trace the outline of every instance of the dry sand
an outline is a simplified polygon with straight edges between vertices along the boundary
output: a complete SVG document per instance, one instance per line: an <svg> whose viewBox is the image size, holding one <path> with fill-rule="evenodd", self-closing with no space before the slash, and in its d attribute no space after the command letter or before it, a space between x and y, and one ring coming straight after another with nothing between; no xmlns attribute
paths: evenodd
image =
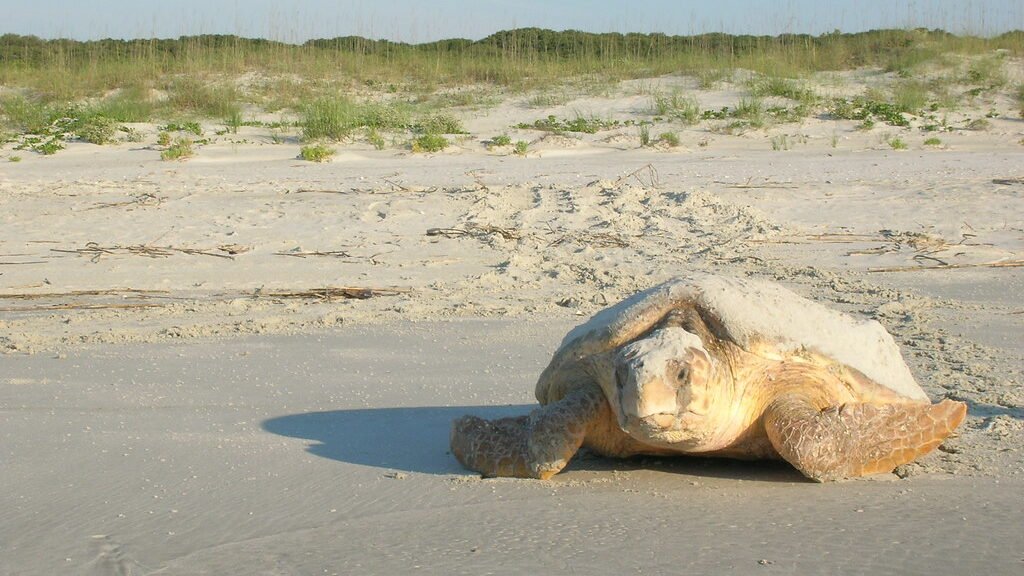
<svg viewBox="0 0 1024 576"><path fill-rule="evenodd" d="M187 162L163 162L147 143L99 147L77 142L51 158L21 152L22 162L0 164L0 472L0 572L14 574L173 574L532 573L791 573L1015 574L1024 569L1024 268L1001 266L1024 258L1024 123L1005 113L987 130L943 134L945 149L925 149L918 131L904 133L912 149L897 152L882 144L886 130L855 131L851 123L816 119L734 137L686 128L680 149L639 148L635 127L577 138L508 130L509 125L575 109L615 118L640 117L647 100L624 87L621 94L537 110L513 99L491 110L464 113L472 136L436 156L347 144L329 165L296 161L299 143L274 144L259 130L215 138ZM466 412L490 416L529 411L534 381L565 332L604 305L692 269L769 278L827 305L882 322L897 339L916 378L934 400L948 396L969 403L968 421L938 452L882 478L816 486L782 464L677 460L609 461L583 456L551 482L476 479L446 453L449 421ZM481 141L502 132L533 141L526 159L486 148ZM330 286L396 289L368 299L318 299L308 292ZM770 137L790 133L794 149L773 152ZM704 106L734 103L724 91L700 96Z"/></svg>

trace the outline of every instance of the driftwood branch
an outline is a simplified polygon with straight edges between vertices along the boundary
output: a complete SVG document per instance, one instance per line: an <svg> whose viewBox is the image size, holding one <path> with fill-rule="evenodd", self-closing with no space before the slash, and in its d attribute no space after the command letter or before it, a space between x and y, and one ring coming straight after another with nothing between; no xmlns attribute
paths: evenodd
<svg viewBox="0 0 1024 576"><path fill-rule="evenodd" d="M968 268L980 268L984 267L997 268L1005 268L1024 267L1024 260L1008 260L980 263L956 264L951 264L945 263L934 266L909 266L878 268L873 268L867 270L872 273L937 270L942 270Z"/></svg>

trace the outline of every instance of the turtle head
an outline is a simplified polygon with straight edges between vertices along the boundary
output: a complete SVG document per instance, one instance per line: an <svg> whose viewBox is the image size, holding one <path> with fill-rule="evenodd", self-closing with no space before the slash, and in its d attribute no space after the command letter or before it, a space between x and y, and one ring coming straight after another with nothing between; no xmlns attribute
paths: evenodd
<svg viewBox="0 0 1024 576"><path fill-rule="evenodd" d="M696 451L714 448L708 445L715 435L712 408L722 389L716 385L716 364L698 336L678 327L666 327L652 332L646 337L619 348L613 356L615 391L609 397L620 427L631 436L645 443Z"/></svg>

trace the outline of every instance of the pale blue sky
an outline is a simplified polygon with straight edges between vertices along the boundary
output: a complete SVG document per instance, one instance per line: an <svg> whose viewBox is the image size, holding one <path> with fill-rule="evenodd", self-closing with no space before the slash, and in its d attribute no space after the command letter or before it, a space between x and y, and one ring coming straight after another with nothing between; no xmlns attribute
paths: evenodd
<svg viewBox="0 0 1024 576"><path fill-rule="evenodd" d="M1024 0L644 0L624 1L600 0L109 0L0 0L0 33L34 34L43 37L97 38L168 37L209 33L232 34L296 42L309 39L351 35L415 42L457 37L478 39L498 30L531 26L560 30L575 29L597 32L660 32L685 35L706 32L773 34L788 32L816 34L832 30L855 31L887 27L938 27L954 32L989 34L1024 28Z"/></svg>

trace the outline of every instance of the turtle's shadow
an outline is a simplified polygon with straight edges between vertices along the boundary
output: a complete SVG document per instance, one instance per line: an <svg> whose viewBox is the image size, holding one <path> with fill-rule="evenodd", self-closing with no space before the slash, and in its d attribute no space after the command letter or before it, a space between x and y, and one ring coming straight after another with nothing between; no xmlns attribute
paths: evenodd
<svg viewBox="0 0 1024 576"><path fill-rule="evenodd" d="M343 462L392 470L437 475L468 474L449 452L449 434L452 421L468 413L489 419L527 414L536 405L514 405L510 406L471 406L358 409L292 414L266 420L261 424L264 430L278 435L311 440L306 451L321 457ZM682 457L641 457L625 459L606 458L582 451L571 462L565 471L619 471L648 470L704 477L712 477L771 482L799 482L807 479L783 462L751 462L706 458Z"/></svg>

